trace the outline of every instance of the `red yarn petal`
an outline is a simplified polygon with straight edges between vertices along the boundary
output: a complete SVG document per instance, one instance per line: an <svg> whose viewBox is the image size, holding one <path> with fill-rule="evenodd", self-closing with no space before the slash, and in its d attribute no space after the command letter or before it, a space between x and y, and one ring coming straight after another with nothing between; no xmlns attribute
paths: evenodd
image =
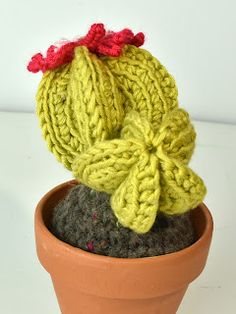
<svg viewBox="0 0 236 314"><path fill-rule="evenodd" d="M27 68L30 72L36 73L41 70L42 70L42 69L44 65L44 61L43 57L41 53L38 53L34 55L31 59L31 60L28 65Z"/></svg>
<svg viewBox="0 0 236 314"><path fill-rule="evenodd" d="M66 43L59 48L53 45L51 45L48 49L45 57L43 57L41 53L34 55L26 68L31 72L36 73L40 71L44 72L48 70L52 70L65 64L69 63L73 60L75 47L80 46L86 46L90 52L97 54L109 56L116 57L120 56L123 46L127 44L134 45L138 47L144 43L144 33L139 33L134 35L132 31L128 29L124 29L119 32L106 32L103 24L99 23L92 25L86 36L83 37L75 41L69 42Z"/></svg>
<svg viewBox="0 0 236 314"><path fill-rule="evenodd" d="M144 43L145 39L145 35L141 32L140 32L136 34L133 39L132 44L138 47L142 46Z"/></svg>

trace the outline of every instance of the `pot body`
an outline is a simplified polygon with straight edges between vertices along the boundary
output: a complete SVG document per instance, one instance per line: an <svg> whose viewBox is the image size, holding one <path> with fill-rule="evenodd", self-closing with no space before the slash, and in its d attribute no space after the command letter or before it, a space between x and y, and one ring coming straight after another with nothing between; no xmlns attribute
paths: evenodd
<svg viewBox="0 0 236 314"><path fill-rule="evenodd" d="M211 214L205 205L201 204L191 213L194 226L197 237L197 241L189 247L178 252L161 256L129 259L109 257L90 253L74 247L56 238L49 230L53 207L67 194L70 188L78 182L70 181L56 187L45 195L37 206L35 214L35 232L37 255L44 268L50 273L62 314L171 314L175 314L188 286L202 271L206 262L212 236L213 224Z"/></svg>
<svg viewBox="0 0 236 314"><path fill-rule="evenodd" d="M89 295L88 293L84 293L75 286L71 287L71 283L57 278L52 278L52 279L60 308L63 314L108 314L112 313L117 314L172 314L176 313L184 295L187 287L182 288L168 295L151 298L139 299L129 299L111 298L101 297L97 295Z"/></svg>

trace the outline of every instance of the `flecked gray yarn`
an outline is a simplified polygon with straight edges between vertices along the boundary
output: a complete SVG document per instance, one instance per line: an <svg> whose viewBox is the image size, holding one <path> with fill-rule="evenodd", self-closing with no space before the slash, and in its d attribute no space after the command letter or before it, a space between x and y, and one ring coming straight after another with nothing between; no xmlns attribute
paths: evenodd
<svg viewBox="0 0 236 314"><path fill-rule="evenodd" d="M130 258L145 257L161 255L177 251L189 246L195 241L193 227L191 223L189 214L170 216L159 214L151 230L145 234L137 234L131 230L120 225L114 215L109 202L111 196L106 193L96 191L82 184L72 187L66 198L59 203L53 210L53 214L51 230L55 236L71 245L97 254L117 257Z"/></svg>

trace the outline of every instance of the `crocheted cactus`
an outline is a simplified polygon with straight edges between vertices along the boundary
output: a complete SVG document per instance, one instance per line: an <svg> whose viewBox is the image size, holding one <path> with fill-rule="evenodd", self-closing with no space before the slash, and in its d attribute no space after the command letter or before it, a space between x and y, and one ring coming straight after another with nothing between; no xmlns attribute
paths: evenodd
<svg viewBox="0 0 236 314"><path fill-rule="evenodd" d="M50 46L45 57L40 54L34 55L28 66L29 71L36 72L41 70L44 74L37 93L37 112L44 137L49 148L60 162L68 169L72 171L76 179L91 188L111 195L111 207L120 223L138 233L147 233L155 222L158 212L173 214L182 214L195 207L204 199L206 189L202 179L187 166L194 150L196 134L187 112L178 107L177 90L174 79L154 56L144 49L138 48L144 43L144 36L141 32L136 35L127 29L117 33L105 31L103 24L94 24L86 36L72 42L63 43L61 47Z"/></svg>

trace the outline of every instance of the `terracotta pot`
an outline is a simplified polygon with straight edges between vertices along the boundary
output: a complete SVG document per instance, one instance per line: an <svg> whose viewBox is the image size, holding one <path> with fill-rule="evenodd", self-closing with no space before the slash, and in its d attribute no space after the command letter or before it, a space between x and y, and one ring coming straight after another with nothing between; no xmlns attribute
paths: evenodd
<svg viewBox="0 0 236 314"><path fill-rule="evenodd" d="M38 257L44 268L50 273L62 314L175 314L188 286L202 271L206 262L212 236L213 224L211 215L206 206L202 204L192 211L192 218L198 239L193 245L178 252L156 257L138 258L132 259L108 257L87 252L67 244L59 240L49 231L52 209L67 193L75 181L69 181L54 188L43 197L37 206L35 217L35 226L36 244Z"/></svg>

